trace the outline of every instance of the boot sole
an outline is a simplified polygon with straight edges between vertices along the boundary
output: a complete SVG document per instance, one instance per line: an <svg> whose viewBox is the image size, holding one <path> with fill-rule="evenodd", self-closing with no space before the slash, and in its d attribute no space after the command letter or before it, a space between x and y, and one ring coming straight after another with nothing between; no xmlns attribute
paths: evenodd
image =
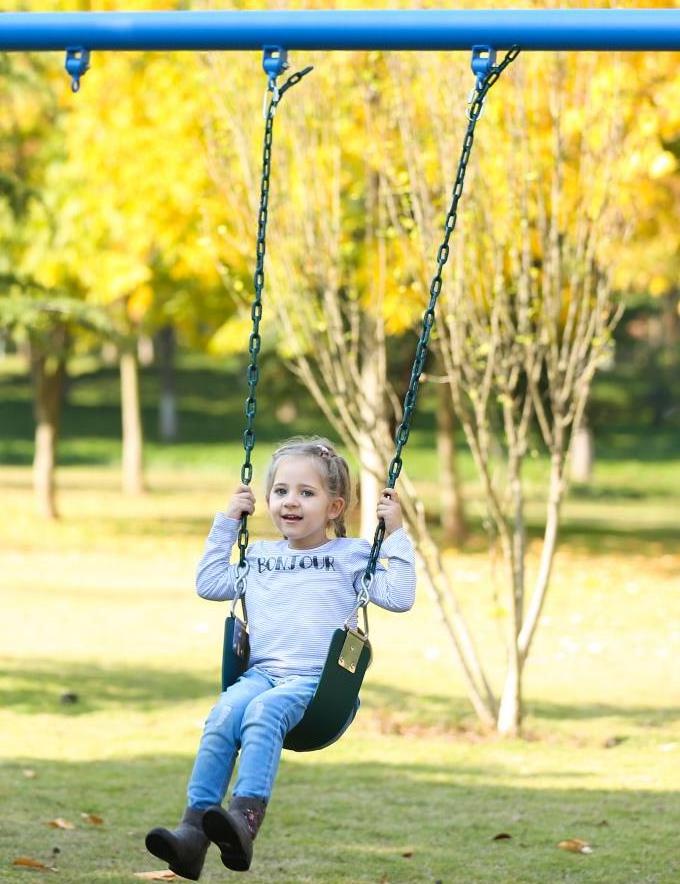
<svg viewBox="0 0 680 884"><path fill-rule="evenodd" d="M184 867L179 864L175 849L169 841L163 829L153 829L146 835L145 842L146 848L151 854L167 863L170 870L181 877L191 880L199 881L200 871L193 868Z"/></svg>
<svg viewBox="0 0 680 884"><path fill-rule="evenodd" d="M237 830L230 824L228 820L218 812L207 810L204 814L202 822L204 833L219 848L223 865L228 868L235 871L247 871L250 867L251 860L244 850Z"/></svg>

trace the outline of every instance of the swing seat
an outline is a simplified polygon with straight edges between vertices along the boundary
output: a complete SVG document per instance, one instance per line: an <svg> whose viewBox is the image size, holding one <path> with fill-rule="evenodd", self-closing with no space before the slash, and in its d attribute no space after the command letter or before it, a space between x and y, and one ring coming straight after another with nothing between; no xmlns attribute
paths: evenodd
<svg viewBox="0 0 680 884"><path fill-rule="evenodd" d="M222 663L222 692L234 684L245 671L248 663L248 637L246 624L239 618L232 611L225 621Z"/></svg>
<svg viewBox="0 0 680 884"><path fill-rule="evenodd" d="M284 742L284 748L300 752L324 748L337 740L352 723L359 705L359 693L364 676L371 659L371 650L369 640L357 631L346 628L338 628L334 633L317 689L300 723L288 733Z"/></svg>
<svg viewBox="0 0 680 884"><path fill-rule="evenodd" d="M347 729L355 717L359 704L359 693L366 670L371 660L371 648L367 637L361 631L346 628L335 629L317 689L302 719L287 735L284 742L284 748L300 752L321 749L335 742ZM247 667L247 652L243 654L245 626L233 613L226 618L222 670L222 690L224 691L242 675Z"/></svg>

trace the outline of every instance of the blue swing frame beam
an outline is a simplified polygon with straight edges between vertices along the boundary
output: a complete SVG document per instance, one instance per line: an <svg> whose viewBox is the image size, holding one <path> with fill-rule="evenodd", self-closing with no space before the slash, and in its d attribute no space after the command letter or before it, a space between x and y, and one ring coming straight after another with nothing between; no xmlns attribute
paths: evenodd
<svg viewBox="0 0 680 884"><path fill-rule="evenodd" d="M680 9L460 10L381 10L277 11L203 11L12 13L0 13L0 51L58 51L78 47L82 50L155 51L254 50L273 45L292 50L464 50L480 44L503 50L517 44L522 50L641 51L680 51Z"/></svg>

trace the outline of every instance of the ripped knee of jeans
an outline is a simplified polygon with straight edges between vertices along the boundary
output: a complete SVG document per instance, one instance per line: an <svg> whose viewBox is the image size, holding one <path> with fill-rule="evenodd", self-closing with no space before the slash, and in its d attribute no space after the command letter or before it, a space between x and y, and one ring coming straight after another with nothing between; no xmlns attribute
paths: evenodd
<svg viewBox="0 0 680 884"><path fill-rule="evenodd" d="M226 724L230 716L233 711L233 707L228 703L220 701L212 709L206 721L206 729L220 729Z"/></svg>
<svg viewBox="0 0 680 884"><path fill-rule="evenodd" d="M263 718L265 710L265 706L263 702L258 700L249 706L248 711L248 720L253 723L257 722Z"/></svg>

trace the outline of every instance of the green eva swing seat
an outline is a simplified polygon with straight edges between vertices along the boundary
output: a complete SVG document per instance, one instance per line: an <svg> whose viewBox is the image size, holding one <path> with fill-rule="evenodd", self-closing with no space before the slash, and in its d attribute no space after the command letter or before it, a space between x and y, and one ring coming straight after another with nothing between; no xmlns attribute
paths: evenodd
<svg viewBox="0 0 680 884"><path fill-rule="evenodd" d="M284 748L300 752L321 749L336 741L352 723L359 705L359 693L366 670L371 660L371 649L367 633L344 626L334 632L317 690L300 723L288 733L284 742ZM222 668L222 691L233 684L247 668L248 647L246 623L232 611L225 621Z"/></svg>

